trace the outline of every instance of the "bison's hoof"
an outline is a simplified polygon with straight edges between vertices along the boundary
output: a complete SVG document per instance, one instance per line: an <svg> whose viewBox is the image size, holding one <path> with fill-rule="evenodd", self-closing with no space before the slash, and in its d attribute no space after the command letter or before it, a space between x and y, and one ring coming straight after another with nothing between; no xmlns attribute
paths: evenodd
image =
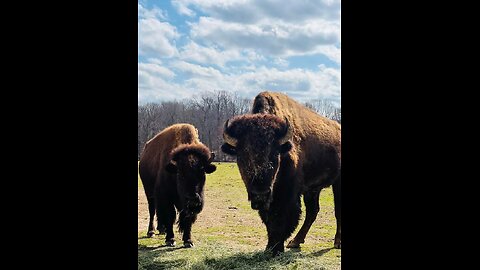
<svg viewBox="0 0 480 270"><path fill-rule="evenodd" d="M278 249L269 249L264 251L270 254L274 257L275 257L282 254L285 251Z"/></svg>
<svg viewBox="0 0 480 270"><path fill-rule="evenodd" d="M275 246L271 247L267 246L265 250L265 253L269 253L270 254L274 257L279 255L283 253L284 251L284 246L282 245L280 246Z"/></svg>
<svg viewBox="0 0 480 270"><path fill-rule="evenodd" d="M166 240L165 245L166 243L166 246L170 247L174 247L176 243L175 244L175 240L171 239L172 240Z"/></svg>
<svg viewBox="0 0 480 270"><path fill-rule="evenodd" d="M288 243L286 247L289 248L300 248L300 243L303 243L303 240L302 242L298 242L293 239L294 240L292 240Z"/></svg>
<svg viewBox="0 0 480 270"><path fill-rule="evenodd" d="M193 248L194 246L193 242L189 241L185 241L184 243L184 247L187 248Z"/></svg>
<svg viewBox="0 0 480 270"><path fill-rule="evenodd" d="M152 238L155 234L155 232L154 231L150 231L147 233L147 237L150 238Z"/></svg>

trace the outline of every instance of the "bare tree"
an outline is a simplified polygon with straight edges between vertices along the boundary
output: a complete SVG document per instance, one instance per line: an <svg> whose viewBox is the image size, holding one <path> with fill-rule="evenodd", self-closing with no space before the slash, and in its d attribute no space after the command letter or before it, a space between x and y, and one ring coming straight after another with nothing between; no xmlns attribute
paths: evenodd
<svg viewBox="0 0 480 270"><path fill-rule="evenodd" d="M322 99L315 99L313 100L304 104L306 107L311 109L317 113L328 118L336 121L341 122L341 109L334 106L334 105L330 100Z"/></svg>
<svg viewBox="0 0 480 270"><path fill-rule="evenodd" d="M155 135L160 128L159 121L161 118L161 105L154 103L149 103L138 107L138 147L139 155L142 150L145 143L151 138Z"/></svg>
<svg viewBox="0 0 480 270"><path fill-rule="evenodd" d="M138 106L138 156L143 149L144 144L156 134L166 127L176 123L189 123L197 127L199 131L200 140L208 146L216 155L216 160L225 161L232 161L233 158L224 154L220 149L223 142L222 133L224 124L226 120L234 116L249 113L252 105L252 100L242 97L236 93L225 91L211 91L199 93L190 99L179 101L173 101L158 103L150 103ZM341 120L341 110L333 105L330 101L324 100L313 100L305 105L320 114L340 122Z"/></svg>
<svg viewBox="0 0 480 270"><path fill-rule="evenodd" d="M340 123L341 123L341 109L339 108L335 108L334 115L332 118L334 120Z"/></svg>

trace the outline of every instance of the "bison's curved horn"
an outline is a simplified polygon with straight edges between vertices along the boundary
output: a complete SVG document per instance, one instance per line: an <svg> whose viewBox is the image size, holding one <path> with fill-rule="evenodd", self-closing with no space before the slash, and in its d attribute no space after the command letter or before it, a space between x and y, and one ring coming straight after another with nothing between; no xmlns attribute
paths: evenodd
<svg viewBox="0 0 480 270"><path fill-rule="evenodd" d="M227 133L228 124L229 120L227 119L224 126L223 137L225 141L225 142L234 147L235 147L237 143L237 139L231 136Z"/></svg>
<svg viewBox="0 0 480 270"><path fill-rule="evenodd" d="M286 126L286 130L284 134L279 140L279 144L282 145L288 141L293 138L293 128L290 124L287 118L285 117Z"/></svg>

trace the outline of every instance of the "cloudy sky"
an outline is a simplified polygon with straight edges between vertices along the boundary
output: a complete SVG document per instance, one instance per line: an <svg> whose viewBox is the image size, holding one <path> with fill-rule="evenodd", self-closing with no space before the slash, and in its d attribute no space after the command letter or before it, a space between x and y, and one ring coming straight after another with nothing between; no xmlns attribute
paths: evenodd
<svg viewBox="0 0 480 270"><path fill-rule="evenodd" d="M298 0L294 1L264 0L139 0L138 11L138 104L188 98L203 91L224 90L235 92L244 97L253 98L258 92L266 90L283 92L302 102L317 98L328 99L340 106L340 0Z"/></svg>

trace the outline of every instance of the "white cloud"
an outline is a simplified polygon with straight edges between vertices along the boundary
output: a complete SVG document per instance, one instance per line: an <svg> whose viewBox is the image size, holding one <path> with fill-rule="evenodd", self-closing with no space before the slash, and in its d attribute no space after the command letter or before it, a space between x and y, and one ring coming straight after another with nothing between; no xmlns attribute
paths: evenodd
<svg viewBox="0 0 480 270"><path fill-rule="evenodd" d="M222 75L220 71L214 68L210 67L205 67L183 61L177 61L172 64L172 67L176 68L183 72L186 76L192 77L197 76L207 78L218 78L222 77Z"/></svg>
<svg viewBox="0 0 480 270"><path fill-rule="evenodd" d="M312 71L298 68L287 70L279 70L275 68L257 67L251 70L246 69L242 74L225 74L211 67L205 67L183 61L176 61L171 64L172 68L178 71L177 74L185 77L181 84L175 83L171 81L164 80L165 74L160 75L156 75L159 71L158 67L152 66L143 66L141 71L139 67L139 96L146 97L156 98L162 97L162 100L188 98L192 97L193 94L203 91L221 90L234 91L247 98L252 98L261 91L268 90L282 92L286 93L295 99L301 102L307 101L313 98L326 98L331 100L337 104L340 102L340 69L330 68L320 65L318 71ZM171 90L176 94L170 94Z"/></svg>
<svg viewBox="0 0 480 270"><path fill-rule="evenodd" d="M248 49L255 50L267 55L278 56L286 56L310 54L316 52L320 46L339 44L340 38L339 24L335 22L330 22L323 20L313 20L303 24L294 24L269 21L265 20L258 24L254 25L250 25L235 23L229 23L216 19L208 17L200 17L199 22L192 24L191 33L192 38L200 40L208 44L213 45L217 44L225 48Z"/></svg>
<svg viewBox="0 0 480 270"><path fill-rule="evenodd" d="M279 66L284 67L288 67L289 63L287 60L280 58L275 58L273 61L273 63Z"/></svg>
<svg viewBox="0 0 480 270"><path fill-rule="evenodd" d="M190 95L190 92L183 86L168 80L173 77L172 72L165 68L152 64L139 63L138 74L138 104L143 104L149 102L157 102L165 100L173 100Z"/></svg>
<svg viewBox="0 0 480 270"><path fill-rule="evenodd" d="M138 22L139 39L138 40L139 55L154 55L158 57L171 57L178 54L174 41L175 39L180 37L179 33L177 32L176 28L167 22L161 22L157 19L153 18L148 18L142 19Z"/></svg>
<svg viewBox="0 0 480 270"><path fill-rule="evenodd" d="M157 58L149 58L146 60L148 63L152 63L156 64L161 65L163 64L163 61Z"/></svg>
<svg viewBox="0 0 480 270"><path fill-rule="evenodd" d="M148 9L144 8L141 4L138 4L138 16L140 19L151 18L155 18L163 20L166 20L168 16L166 12L161 9L160 9L157 7L153 7L152 9Z"/></svg>
<svg viewBox="0 0 480 270"><path fill-rule="evenodd" d="M258 92L262 90L269 90L289 93L290 97L303 101L314 98L323 97L330 97L333 99L338 99L340 91L340 70L321 66L319 71L311 71L303 69L293 69L282 71L273 68L269 69L265 67L258 68L253 72L248 72L240 75L239 81L241 80L245 89L256 89L248 92L253 96Z"/></svg>
<svg viewBox="0 0 480 270"><path fill-rule="evenodd" d="M250 24L256 23L265 18L277 19L286 22L303 22L311 19L322 18L328 20L339 20L340 14L340 0L308 0L290 1L268 0L176 0L174 5L179 5L186 9L190 6L199 9L213 17L228 22L236 22Z"/></svg>
<svg viewBox="0 0 480 270"><path fill-rule="evenodd" d="M198 22L191 23L191 36L195 41L212 46L218 46L223 48L255 51L263 56L284 57L303 55L323 54L333 61L340 63L340 49L337 48L340 42L340 0L305 0L299 1L255 0L176 0L175 4L187 8L200 10L206 15L199 18Z"/></svg>
<svg viewBox="0 0 480 270"><path fill-rule="evenodd" d="M144 72L148 73L153 76L158 76L163 78L170 79L174 77L175 75L176 74L167 68L155 63L138 63L138 69L139 73Z"/></svg>
<svg viewBox="0 0 480 270"><path fill-rule="evenodd" d="M341 49L335 46L331 45L329 46L320 46L316 49L315 53L320 53L324 55L331 60L339 64L341 63Z"/></svg>
<svg viewBox="0 0 480 270"><path fill-rule="evenodd" d="M228 62L231 61L242 59L240 53L236 50L218 50L213 47L207 47L201 46L194 42L191 42L181 48L179 57L180 59L192 61L205 64L213 64L222 67Z"/></svg>
<svg viewBox="0 0 480 270"><path fill-rule="evenodd" d="M262 61L266 59L264 56L258 53L253 50L244 49L243 51L246 56L248 60L248 61L253 62Z"/></svg>
<svg viewBox="0 0 480 270"><path fill-rule="evenodd" d="M339 65L341 60L340 37L340 0L303 0L295 1L261 0L174 0L170 2L179 14L187 16L188 21L179 22L170 21L166 12L158 8L146 9L144 4L139 4L139 55L144 57L138 68L138 89L139 103L188 98L201 91L223 90L234 91L247 98L252 98L261 91L268 90L282 92L301 102L317 98L329 99L339 106L340 100L340 68L319 65L317 71L304 68L289 68L289 57L294 56L323 55ZM303 58L296 58L295 67L301 67Z"/></svg>
<svg viewBox="0 0 480 270"><path fill-rule="evenodd" d="M174 0L171 2L174 8L176 9L179 14L190 16L190 17L195 16L195 12L187 7L188 5L189 4L184 1L180 1Z"/></svg>

